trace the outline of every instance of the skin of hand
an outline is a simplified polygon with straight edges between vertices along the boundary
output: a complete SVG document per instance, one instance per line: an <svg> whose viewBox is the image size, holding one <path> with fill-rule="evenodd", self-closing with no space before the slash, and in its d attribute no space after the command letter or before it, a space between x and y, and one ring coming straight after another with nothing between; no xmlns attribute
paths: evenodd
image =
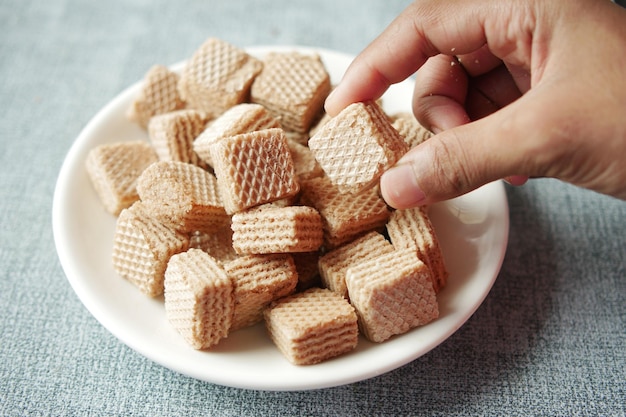
<svg viewBox="0 0 626 417"><path fill-rule="evenodd" d="M529 177L551 177L626 200L626 10L606 0L417 0L395 19L350 65L340 83L326 101L326 110L332 117L351 103L379 98L389 86L417 73L412 108L419 122L437 134L430 139L412 149L381 177L381 192L387 203L396 208L407 208L436 202L463 194L501 177L518 186Z"/></svg>

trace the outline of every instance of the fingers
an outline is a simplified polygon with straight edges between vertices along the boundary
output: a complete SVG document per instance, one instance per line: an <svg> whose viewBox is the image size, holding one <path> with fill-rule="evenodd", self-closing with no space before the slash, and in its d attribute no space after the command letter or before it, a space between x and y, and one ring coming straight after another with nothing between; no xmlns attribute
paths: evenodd
<svg viewBox="0 0 626 417"><path fill-rule="evenodd" d="M389 27L360 54L355 59L345 73L343 79L326 101L326 110L332 117L351 103L379 98L391 84L399 82L415 72L430 57L441 53L453 55L468 53L479 49L486 41L483 28L483 17L495 14L491 3L480 0L448 1L431 0L421 0L413 3L391 23ZM478 9L483 9L481 14Z"/></svg>

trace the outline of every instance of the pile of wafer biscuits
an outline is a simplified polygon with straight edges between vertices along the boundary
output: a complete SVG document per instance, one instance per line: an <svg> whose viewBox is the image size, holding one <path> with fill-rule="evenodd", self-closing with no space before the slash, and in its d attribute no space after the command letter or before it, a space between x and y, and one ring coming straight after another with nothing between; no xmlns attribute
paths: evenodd
<svg viewBox="0 0 626 417"><path fill-rule="evenodd" d="M93 148L86 159L86 170L104 209L117 217L112 256L115 271L149 297L163 297L166 319L194 349L210 349L234 331L264 322L268 336L293 365L310 365L347 353L355 349L360 336L378 343L438 318L437 293L445 287L448 275L437 237L425 208L392 211L381 198L377 184L379 177L413 146L431 135L412 118L403 114L387 115L378 102L354 103L332 119L323 112L323 104L331 89L330 76L319 56L293 52L276 52L259 59L220 39L210 38L198 48L179 74L159 65L147 71L141 90L128 111L128 118L146 130L149 141L120 141Z"/></svg>

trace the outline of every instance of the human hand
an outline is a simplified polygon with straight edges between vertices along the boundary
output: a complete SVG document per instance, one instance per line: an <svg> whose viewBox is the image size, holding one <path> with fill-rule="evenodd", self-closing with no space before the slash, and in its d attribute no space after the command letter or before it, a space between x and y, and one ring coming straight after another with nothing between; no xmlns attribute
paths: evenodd
<svg viewBox="0 0 626 417"><path fill-rule="evenodd" d="M416 0L353 61L340 84L326 101L326 111L333 116L350 103L379 98L391 84L401 81L417 71L413 110L420 123L437 134L409 152L381 178L381 193L390 206L404 208L431 203L463 194L491 181L506 177L512 184L523 184L528 177L553 177L626 200L626 10L606 0L499 1L491 0Z"/></svg>

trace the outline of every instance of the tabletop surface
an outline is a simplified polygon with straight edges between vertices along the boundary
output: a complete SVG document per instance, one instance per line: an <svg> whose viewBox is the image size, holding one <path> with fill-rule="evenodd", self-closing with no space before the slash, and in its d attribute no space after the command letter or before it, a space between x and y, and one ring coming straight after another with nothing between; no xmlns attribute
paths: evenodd
<svg viewBox="0 0 626 417"><path fill-rule="evenodd" d="M156 364L124 345L95 320L75 295L59 263L53 239L51 210L56 179L68 149L91 117L122 90L142 77L151 64L172 64L187 58L207 37L217 37L239 46L266 45L297 45L321 47L351 54L359 53L409 2L405 1L335 0L296 3L279 0L246 2L224 1L113 0L97 2L73 0L4 0L0 2L0 193L2 286L0 296L0 416L58 415L123 416L180 416L203 415L232 416L321 415L349 416L374 415L564 415L626 415L626 267L626 203L550 179L531 180L526 186L506 189L510 210L510 237L501 272L484 303L461 329L433 351L394 371L357 383L313 391L279 392L253 391L215 385L184 376Z"/></svg>

